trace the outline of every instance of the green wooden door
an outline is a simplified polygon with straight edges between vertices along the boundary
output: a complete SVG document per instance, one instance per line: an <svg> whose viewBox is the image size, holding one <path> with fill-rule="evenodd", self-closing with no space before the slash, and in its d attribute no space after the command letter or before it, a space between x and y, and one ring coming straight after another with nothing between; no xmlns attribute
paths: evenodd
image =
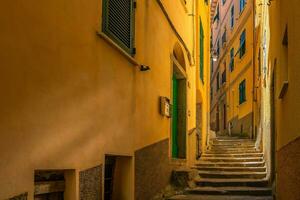
<svg viewBox="0 0 300 200"><path fill-rule="evenodd" d="M172 116L172 157L174 158L178 158L178 80L173 75L173 99Z"/></svg>

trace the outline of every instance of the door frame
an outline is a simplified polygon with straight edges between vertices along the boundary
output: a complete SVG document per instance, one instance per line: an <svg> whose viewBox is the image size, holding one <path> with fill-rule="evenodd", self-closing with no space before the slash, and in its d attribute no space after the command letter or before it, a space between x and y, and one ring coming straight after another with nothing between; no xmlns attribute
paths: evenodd
<svg viewBox="0 0 300 200"><path fill-rule="evenodd" d="M186 106L186 110L185 115L186 119L185 128L185 139L186 137L185 143L186 141L185 148L186 148L185 151L186 153L185 158L179 158L173 157L172 153L173 149L173 143L172 139L173 133L172 121L172 117L171 116L170 125L170 130L169 151L169 155L171 159L172 160L182 162L180 161L186 162L187 158L188 150L187 152L188 140L188 136L187 138L188 130L188 110L187 112L188 104L188 81L187 74L184 68L178 61L172 53L170 56L171 63L170 78L170 99L173 100L173 83L174 67L178 68L177 69L177 74L178 72L183 80L184 78L186 82L185 87L186 94L185 98ZM170 103L173 104L173 102Z"/></svg>

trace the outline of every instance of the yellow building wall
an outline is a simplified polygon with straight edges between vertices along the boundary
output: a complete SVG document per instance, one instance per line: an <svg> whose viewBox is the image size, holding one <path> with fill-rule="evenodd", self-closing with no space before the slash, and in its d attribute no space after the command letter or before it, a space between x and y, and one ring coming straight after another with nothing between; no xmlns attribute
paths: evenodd
<svg viewBox="0 0 300 200"><path fill-rule="evenodd" d="M271 140L275 139L276 157L277 199L282 200L287 199L298 200L300 195L299 186L299 169L300 165L299 161L300 149L300 128L299 124L300 116L300 96L299 92L300 86L300 68L299 63L300 43L299 36L300 26L299 1L292 0L288 2L280 0L272 2L267 14L269 14L270 24L269 28L270 32L269 65L269 67L266 73L267 79L271 81L274 76L274 96L272 106L274 106L274 112L271 119L274 123L274 129ZM278 98L282 92L283 83L287 81L288 87L285 93L283 93L282 98ZM284 43L287 39L287 44Z"/></svg>
<svg viewBox="0 0 300 200"><path fill-rule="evenodd" d="M253 65L254 67L253 58L254 28L253 1L247 1L246 7L244 9L240 14L239 10L239 0L228 2L223 6L221 1L219 1L220 11L220 21L218 26L215 21L213 32L214 45L218 39L220 42L220 55L218 61L214 63L214 71L211 84L214 90L214 97L211 103L212 109L211 114L215 124L216 122L217 105L219 105L219 113L220 117L219 123L223 125L223 103L218 104L224 99L227 105L226 115L226 119L228 122L236 118L239 120L252 113L253 109ZM238 51L240 47L240 36L245 29L246 31L246 54L240 59ZM245 79L246 81L246 102L239 104L239 84ZM234 70L230 73L230 52L231 48L234 48L235 57L234 58ZM235 14L234 19L235 19L233 28L230 27L230 16L231 8L234 4ZM222 74L226 67L226 83L222 86L221 80ZM227 37L224 47L222 44L222 36L225 29ZM220 90L217 91L217 81L220 83ZM217 76L218 71L219 73L219 80L217 80ZM214 50L216 50L216 46L214 46Z"/></svg>
<svg viewBox="0 0 300 200"><path fill-rule="evenodd" d="M299 137L299 127L298 122L300 118L299 99L300 97L299 92L299 80L298 76L300 72L298 65L299 65L298 58L296 55L300 50L298 46L299 40L297 34L299 30L298 22L297 20L299 16L294 6L298 5L297 1L292 1L288 4L285 4L282 0L277 2L274 2L270 8L270 29L271 33L270 38L270 51L269 55L270 59L270 65L273 69L275 74L275 97L276 103L275 107L276 113L276 120L277 144L277 148L280 149L298 137ZM281 99L278 98L284 81L288 81L289 83L288 89L286 95ZM288 28L288 48L282 44L286 27Z"/></svg>
<svg viewBox="0 0 300 200"><path fill-rule="evenodd" d="M6 177L0 179L0 199L5 199L23 192L29 192L29 200L33 199L34 169L76 169L75 181L79 180L79 171L103 164L105 154L134 156L135 151L170 137L170 119L163 117L159 114L159 96L171 97L171 56L175 43L180 43L184 53L188 79L192 89L188 89L188 108L189 112L187 130L195 128L195 112L196 98L192 94L196 84L195 75L196 69L193 65L193 56L189 58L187 51L192 52L193 42L191 37L192 29L192 19L185 10L181 3L168 0L161 1L179 33L187 45L185 50L156 1L139 1L136 11L135 36L137 53L133 60L126 57L104 38L99 36L102 14L102 1L84 2L77 0L71 2L55 0L36 2L18 2L4 1L0 3L0 22L1 26L0 37L0 58L1 62L0 75L0 109L2 113L0 120L0 177ZM133 62L150 66L151 70L147 72L141 72ZM133 184L127 192L134 194ZM79 199L77 182L76 199ZM191 10L191 4L186 5Z"/></svg>
<svg viewBox="0 0 300 200"><path fill-rule="evenodd" d="M280 0L271 2L263 1L259 2L263 5L258 6L258 10L263 14L259 17L261 26L260 35L260 46L262 49L262 71L261 95L262 119L262 141L268 166L268 171L270 172L274 182L276 198L280 200L291 199L295 200L299 198L300 194L299 189L299 152L300 152L299 127L300 108L299 101L300 97L298 92L300 87L299 76L300 75L298 54L300 50L299 47L299 21L300 17L298 9L299 2L293 0L288 2ZM279 98L284 81L288 81L288 88L281 98ZM284 44L286 29L287 33L288 44Z"/></svg>
<svg viewBox="0 0 300 200"><path fill-rule="evenodd" d="M210 6L203 1L196 1L198 7L197 11L198 11L196 19L197 40L196 41L196 80L196 102L201 103L202 107L202 117L201 115L202 123L201 121L202 127L201 134L202 144L202 152L206 149L209 130L209 115L208 115L210 108L209 109L210 87L210 83L209 85L210 79L210 40ZM203 73L203 81L201 80L200 75L200 24L202 23L204 38L203 40L204 44L204 55L203 66L204 64Z"/></svg>

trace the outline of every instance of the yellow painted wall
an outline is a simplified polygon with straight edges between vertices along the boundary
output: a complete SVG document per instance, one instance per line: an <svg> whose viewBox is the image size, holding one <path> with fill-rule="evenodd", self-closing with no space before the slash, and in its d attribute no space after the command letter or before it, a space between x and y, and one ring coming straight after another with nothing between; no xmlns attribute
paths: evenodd
<svg viewBox="0 0 300 200"><path fill-rule="evenodd" d="M271 33L270 38L270 49L269 60L275 73L275 115L277 141L277 149L280 149L300 136L300 128L299 124L300 116L300 97L299 90L300 86L299 77L300 73L298 53L300 52L299 43L299 21L300 17L297 8L300 2L292 0L287 4L283 1L272 2L270 9L270 29ZM288 89L286 95L281 99L278 98L284 81L288 81L289 83ZM282 43L286 26L288 27L288 48L282 45ZM276 64L274 63L276 58Z"/></svg>
<svg viewBox="0 0 300 200"><path fill-rule="evenodd" d="M0 179L0 199L4 199L20 193L28 191L32 200L34 183L33 174L35 169L76 169L76 179L78 182L78 171L104 163L105 153L132 156L136 150L170 137L170 119L163 117L159 114L159 96L171 97L171 63L170 56L176 43L180 43L156 1L140 0L136 12L136 43L137 52L135 59L138 63L150 66L151 70L147 72L140 72L138 67L106 40L96 34L101 28L102 5L101 1L66 1L55 0L51 1L14 2L6 1L0 2L0 22L1 26L0 37L0 91L1 95L0 104L1 115L0 120L0 177L6 177ZM163 0L162 2L170 16L170 18L186 44L189 51L193 53L192 26L192 17L188 16L191 6L187 5L188 12L186 12L180 1ZM191 87L188 91L188 109L191 113L188 119L188 130L195 127L195 110L196 98L192 94L196 84L195 77L196 69L188 57L187 52L181 44L185 57L187 73ZM133 193L133 188L129 192Z"/></svg>
<svg viewBox="0 0 300 200"><path fill-rule="evenodd" d="M299 22L300 16L298 10L299 2L293 0L288 2L280 0L276 1L272 1L258 0L257 10L260 15L257 16L257 20L260 26L259 35L260 41L258 44L262 50L262 59L261 63L262 67L262 76L260 89L261 93L261 124L262 131L261 136L257 139L261 138L265 155L268 173L272 172L275 176L276 194L276 199L298 199L299 195L299 181L297 181L299 165L298 159L296 155L299 150L299 144L297 147L297 141L299 141L299 127L300 112L299 99L300 101L299 90L300 85L299 78L299 60L297 55L299 54ZM283 98L279 98L284 80L289 82L288 88ZM286 27L288 28L288 45L283 44ZM272 95L273 87L274 85L274 95ZM274 168L271 167L274 162Z"/></svg>
<svg viewBox="0 0 300 200"><path fill-rule="evenodd" d="M202 137L202 151L204 151L206 147L207 143L207 139L209 128L209 102L210 94L209 96L210 87L210 83L209 85L210 79L210 6L203 1L197 1L198 10L196 24L197 35L196 46L196 61L197 59L196 66L196 103L202 103L202 131L201 129ZM204 60L203 62L204 66L203 71L204 75L203 77L203 82L200 77L200 24L202 21L202 25L204 34Z"/></svg>

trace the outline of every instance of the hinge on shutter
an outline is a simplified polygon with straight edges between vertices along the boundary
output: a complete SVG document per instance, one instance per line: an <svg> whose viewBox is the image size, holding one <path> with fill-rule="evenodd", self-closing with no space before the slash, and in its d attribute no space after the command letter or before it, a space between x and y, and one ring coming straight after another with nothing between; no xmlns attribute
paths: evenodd
<svg viewBox="0 0 300 200"><path fill-rule="evenodd" d="M137 6L137 2L135 0L133 3L133 6L136 10Z"/></svg>

